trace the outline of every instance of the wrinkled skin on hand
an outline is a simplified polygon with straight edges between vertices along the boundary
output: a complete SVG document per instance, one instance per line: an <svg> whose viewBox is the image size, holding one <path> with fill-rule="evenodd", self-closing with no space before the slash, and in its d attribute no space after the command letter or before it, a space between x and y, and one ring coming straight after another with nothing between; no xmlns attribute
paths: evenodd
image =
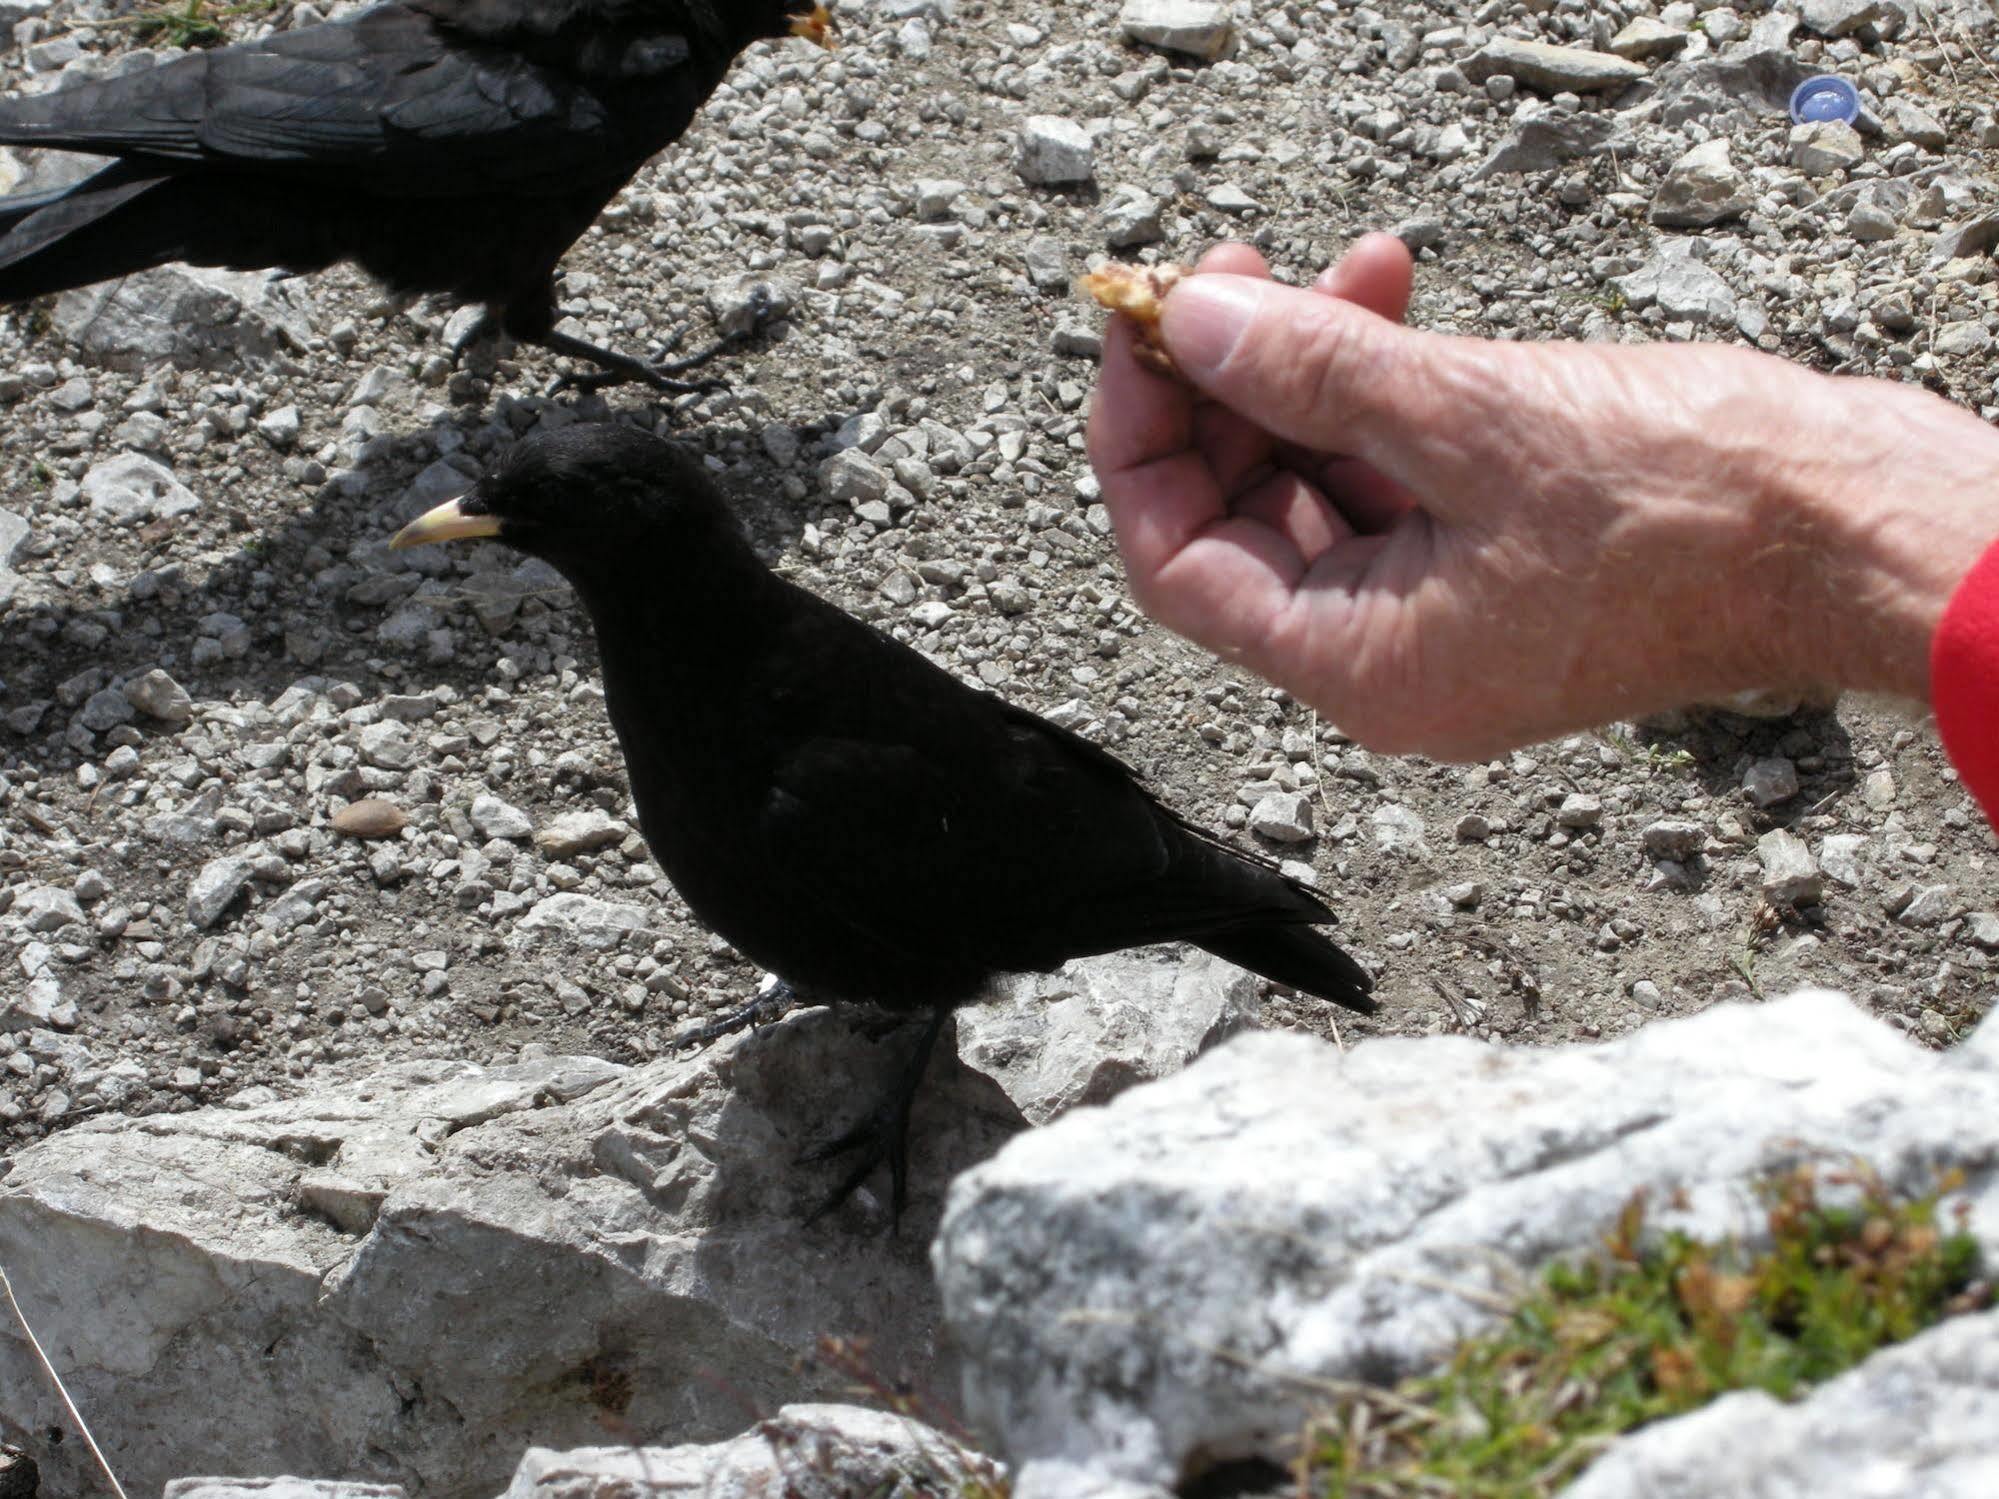
<svg viewBox="0 0 1999 1499"><path fill-rule="evenodd" d="M1375 749L1469 760L1576 729L1744 689L1816 683L1926 697L1928 642L1955 583L1999 533L1999 434L1968 412L1912 387L1880 380L1831 379L1760 353L1718 346L1491 342L1404 329L1413 267L1399 240L1372 234L1307 290L1279 285L1247 246L1218 248L1166 298L1161 334L1188 385L1147 372L1132 356L1130 329L1113 320L1091 419L1090 449L1139 603L1169 627L1276 682Z"/></svg>

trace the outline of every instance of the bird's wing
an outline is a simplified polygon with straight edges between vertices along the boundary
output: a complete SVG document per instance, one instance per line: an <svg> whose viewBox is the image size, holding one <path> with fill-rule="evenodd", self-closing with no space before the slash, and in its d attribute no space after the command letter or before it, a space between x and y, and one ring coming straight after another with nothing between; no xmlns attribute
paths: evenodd
<svg viewBox="0 0 1999 1499"><path fill-rule="evenodd" d="M818 737L792 750L775 768L757 833L775 879L786 880L786 871L840 870L840 879L799 881L788 896L809 906L818 919L914 960L929 950L939 932L963 927L965 908L994 882L992 872L979 869L973 854L975 819L963 784L912 744L860 738ZM984 954L960 952L957 961L984 966Z"/></svg>
<svg viewBox="0 0 1999 1499"><path fill-rule="evenodd" d="M265 171L358 169L372 190L448 196L473 189L559 190L649 151L627 140L602 99L586 83L498 47L458 46L427 17L399 6L383 6L348 24L319 26L176 60L163 66L30 98L0 101L0 141L188 164L222 161ZM668 36L648 54L648 66L667 71L688 52Z"/></svg>
<svg viewBox="0 0 1999 1499"><path fill-rule="evenodd" d="M1282 873L1274 861L1229 844L1156 799L1134 767L1084 737L1020 707L995 699L994 704L1016 737L1036 743L1039 753L1026 759L1029 766L1059 766L1071 776L1087 775L1093 802L1117 805L1130 854L1097 872L1109 901L1122 897L1134 907L1125 918L1135 926L1169 928L1164 934L1132 938L1132 942L1161 941L1280 920L1314 923L1334 920L1333 912L1311 891Z"/></svg>
<svg viewBox="0 0 1999 1499"><path fill-rule="evenodd" d="M819 914L871 939L917 953L951 933L951 960L999 970L1044 969L1076 956L1287 921L1329 920L1325 907L1281 875L1203 839L1147 796L1123 762L1031 714L994 701L1000 733L970 754L952 756L902 741L815 739L779 766L760 830L775 867L841 869L842 879L795 892Z"/></svg>

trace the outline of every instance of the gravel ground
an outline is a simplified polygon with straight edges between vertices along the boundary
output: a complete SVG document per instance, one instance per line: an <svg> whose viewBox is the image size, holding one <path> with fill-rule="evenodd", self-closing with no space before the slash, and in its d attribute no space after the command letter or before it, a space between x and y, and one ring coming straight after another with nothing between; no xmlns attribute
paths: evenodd
<svg viewBox="0 0 1999 1499"><path fill-rule="evenodd" d="M99 1112L180 1110L258 1085L291 1088L335 1063L417 1053L507 1059L531 1048L643 1058L675 1027L744 998L758 975L691 920L638 839L583 620L558 581L496 548L386 553L388 535L532 427L610 415L668 429L708 453L774 563L947 666L1115 747L1196 820L1307 866L1343 913L1342 940L1380 973L1384 1013L1343 1036L1445 1032L1566 1041L1807 982L1837 985L1923 1039L1945 1045L1987 1008L1999 928L1993 840L1918 718L1853 700L1768 719L1712 711L1604 729L1473 768L1370 755L1298 705L1150 626L1130 602L1081 448L1098 321L1068 290L1093 257L1189 259L1220 237L1249 237L1300 280L1367 228L1395 227L1421 252L1414 321L1487 336L1746 341L1819 367L1917 380L1992 417L1998 317L1994 13L1964 0L1908 15L1891 0L1806 0L1807 28L1757 6L1435 3L1240 5L1232 54L1212 63L1130 44L1103 0L848 0L838 54L787 44L752 50L688 136L637 180L568 258L564 300L590 338L642 349L680 328L703 340L764 280L788 312L724 364L729 390L668 406L627 391L545 397L560 366L538 351L457 350L467 322L443 305L392 306L351 271L281 282L172 274L0 314L0 1126L17 1143ZM100 4L17 0L6 86L31 89L122 64L138 39ZM1870 134L1793 133L1767 100L1820 69L1861 83ZM1640 54L1625 68L1487 45L1497 36ZM0 152L0 182L46 183L63 166ZM1280 1024L1329 1027L1319 1006L1278 999Z"/></svg>

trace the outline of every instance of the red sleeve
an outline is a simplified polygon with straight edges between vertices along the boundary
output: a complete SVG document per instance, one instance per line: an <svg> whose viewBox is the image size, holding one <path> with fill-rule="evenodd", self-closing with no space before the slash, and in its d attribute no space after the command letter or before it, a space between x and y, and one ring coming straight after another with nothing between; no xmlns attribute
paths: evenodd
<svg viewBox="0 0 1999 1499"><path fill-rule="evenodd" d="M1963 780L1995 827L1999 827L1999 544L1988 550L1959 586L1947 608L1931 645L1932 702L1944 747Z"/></svg>

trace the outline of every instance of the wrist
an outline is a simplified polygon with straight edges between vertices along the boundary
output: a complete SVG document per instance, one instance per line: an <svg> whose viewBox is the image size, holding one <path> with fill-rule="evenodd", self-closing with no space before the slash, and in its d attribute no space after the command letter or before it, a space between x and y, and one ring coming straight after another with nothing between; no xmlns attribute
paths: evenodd
<svg viewBox="0 0 1999 1499"><path fill-rule="evenodd" d="M1788 685L1817 681L1836 688L1886 692L1926 702L1929 698L1931 644L1958 584L1999 537L1999 430L1939 397L1891 381L1811 377L1822 384L1811 406L1826 415L1799 435L1812 444L1777 476L1772 525L1793 580L1787 591L1798 601L1777 633L1789 658Z"/></svg>

